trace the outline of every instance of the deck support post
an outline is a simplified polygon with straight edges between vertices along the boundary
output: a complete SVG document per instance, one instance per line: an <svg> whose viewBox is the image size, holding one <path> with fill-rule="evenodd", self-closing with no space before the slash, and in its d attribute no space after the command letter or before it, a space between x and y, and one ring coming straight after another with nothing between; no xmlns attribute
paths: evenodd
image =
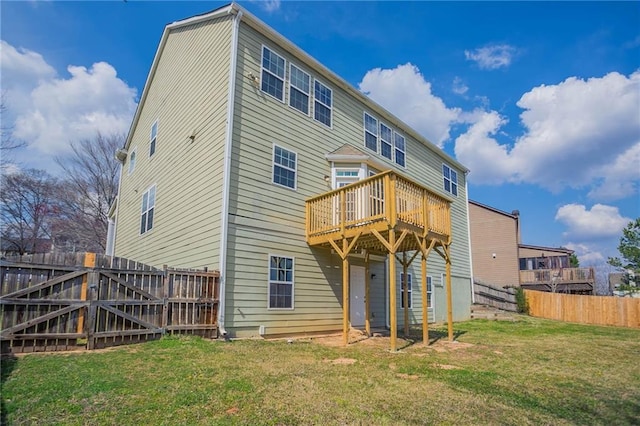
<svg viewBox="0 0 640 426"><path fill-rule="evenodd" d="M370 312L370 255L368 251L365 254L365 260L364 258L365 266L365 332L368 337L372 336L371 335Z"/></svg>
<svg viewBox="0 0 640 426"><path fill-rule="evenodd" d="M427 261L426 257L422 254L421 261L421 282L422 314L422 323L423 339L423 343L426 347L429 343L428 324L428 292L427 265Z"/></svg>
<svg viewBox="0 0 640 426"><path fill-rule="evenodd" d="M448 333L448 339L450 343L454 340L453 329L452 295L451 274L451 259L450 255L449 246L445 247L446 259L446 282L447 304L447 311Z"/></svg>
<svg viewBox="0 0 640 426"><path fill-rule="evenodd" d="M397 324L396 277L395 241L395 231L392 227L389 231L389 244L392 250L390 250L388 255L389 263L389 302L390 324L390 350L394 353L397 349Z"/></svg>
<svg viewBox="0 0 640 426"><path fill-rule="evenodd" d="M403 290L402 294L403 300L403 314L404 336L408 338L409 332L409 322L408 299L408 267L406 251L402 253L403 260L402 258L403 273L402 286Z"/></svg>
<svg viewBox="0 0 640 426"><path fill-rule="evenodd" d="M346 238L343 238L343 246L342 267L343 293L343 342L346 347L349 342L349 331L350 299L349 278L350 280L349 271L348 248L348 242Z"/></svg>

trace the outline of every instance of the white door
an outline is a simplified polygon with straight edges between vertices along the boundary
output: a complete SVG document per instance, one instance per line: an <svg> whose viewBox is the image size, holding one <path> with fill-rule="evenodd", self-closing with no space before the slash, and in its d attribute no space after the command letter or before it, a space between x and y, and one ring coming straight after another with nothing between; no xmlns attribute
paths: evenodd
<svg viewBox="0 0 640 426"><path fill-rule="evenodd" d="M352 327L363 327L365 324L365 268L361 266L350 266L350 319Z"/></svg>

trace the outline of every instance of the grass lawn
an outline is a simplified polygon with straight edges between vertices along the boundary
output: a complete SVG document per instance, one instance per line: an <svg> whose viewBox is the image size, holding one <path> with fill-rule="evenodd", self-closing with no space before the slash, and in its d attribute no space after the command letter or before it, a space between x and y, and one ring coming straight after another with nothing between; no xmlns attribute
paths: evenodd
<svg viewBox="0 0 640 426"><path fill-rule="evenodd" d="M299 424L536 424L640 424L640 330L577 325L519 316L516 322L473 321L454 324L459 343L445 343L445 330L433 330L430 347L408 341L399 353L389 353L387 338L374 338L345 347L322 344L323 339L300 339L289 345L286 340L270 341L249 340L228 342L172 337L158 341L101 351L61 354L31 354L2 362L2 416L4 424L115 424L119 425L266 424L280 425Z"/></svg>

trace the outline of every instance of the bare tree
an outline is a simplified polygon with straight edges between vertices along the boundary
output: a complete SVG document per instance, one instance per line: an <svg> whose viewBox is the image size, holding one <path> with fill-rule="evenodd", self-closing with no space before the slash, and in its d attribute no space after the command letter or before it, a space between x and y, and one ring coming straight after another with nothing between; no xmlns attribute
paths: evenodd
<svg viewBox="0 0 640 426"><path fill-rule="evenodd" d="M0 204L1 233L3 249L17 252L21 254L48 251L52 235L51 230L52 217L56 214L58 209L55 196L56 180L44 171L31 169L19 173L3 174L1 179Z"/></svg>
<svg viewBox="0 0 640 426"><path fill-rule="evenodd" d="M108 226L108 212L117 195L120 164L114 157L116 150L124 145L125 135L121 134L103 135L98 132L94 138L81 140L71 144L72 153L68 156L55 158L67 177L57 192L62 212L55 225L60 240L64 238L69 250L104 251ZM60 241L56 244L60 249Z"/></svg>
<svg viewBox="0 0 640 426"><path fill-rule="evenodd" d="M4 171L7 166L11 163L12 159L9 153L27 145L24 141L17 139L13 136L13 126L7 123L6 93L2 92L0 100L0 168Z"/></svg>

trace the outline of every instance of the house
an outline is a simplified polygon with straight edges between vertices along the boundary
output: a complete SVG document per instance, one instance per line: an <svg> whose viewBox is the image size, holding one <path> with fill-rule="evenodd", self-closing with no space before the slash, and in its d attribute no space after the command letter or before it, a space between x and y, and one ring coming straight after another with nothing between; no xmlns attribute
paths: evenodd
<svg viewBox="0 0 640 426"><path fill-rule="evenodd" d="M595 273L593 268L579 268L571 267L570 260L575 251L561 247L550 247L529 245L521 243L520 228L520 213L516 210L510 213L470 200L469 205L469 215L474 281L501 287L515 287L520 286L526 289L575 294L594 294L595 284Z"/></svg>
<svg viewBox="0 0 640 426"><path fill-rule="evenodd" d="M470 318L471 287L466 178L467 169L328 69L235 3L207 13L166 25L125 145L118 155L123 162L117 206L113 211L112 243L114 254L155 265L218 269L221 275L220 328L230 336L270 336L321 333L342 330L346 340L350 328L390 328L393 349L397 327Z"/></svg>

